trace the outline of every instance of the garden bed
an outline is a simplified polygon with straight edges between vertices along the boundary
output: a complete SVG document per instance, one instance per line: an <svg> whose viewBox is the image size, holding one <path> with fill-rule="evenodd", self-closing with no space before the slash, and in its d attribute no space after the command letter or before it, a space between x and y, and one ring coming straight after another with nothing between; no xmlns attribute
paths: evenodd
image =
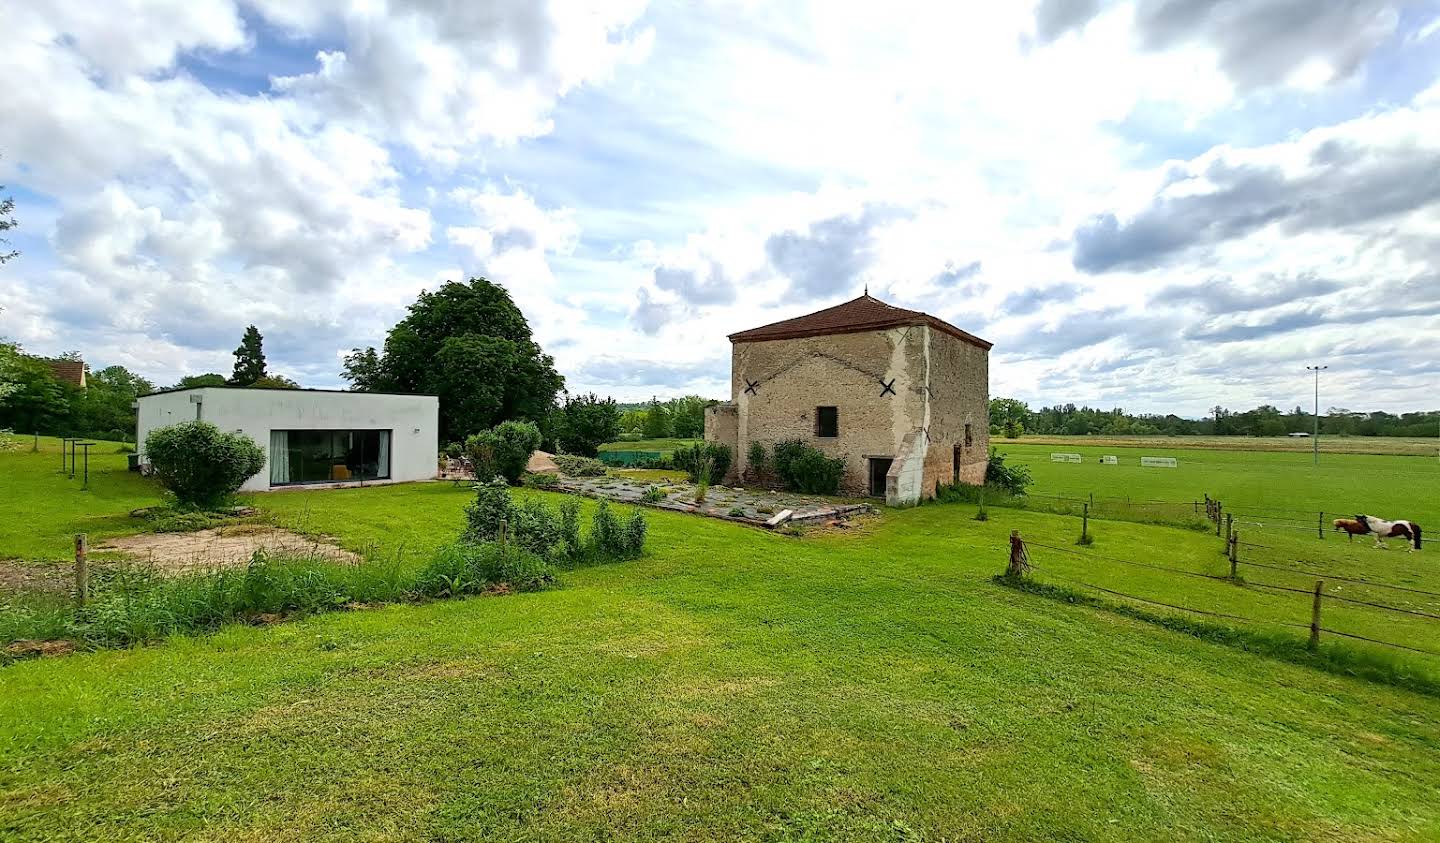
<svg viewBox="0 0 1440 843"><path fill-rule="evenodd" d="M602 477L560 477L554 489L629 504L648 505L667 510L703 515L759 527L781 526L769 524L776 515L789 509L791 515L783 524L815 524L843 521L855 516L875 512L874 507L866 503L848 503L776 491L765 491L723 486L710 486L703 502L696 502L696 485L685 481L650 483L622 476L609 475ZM647 500L647 492L656 488L662 497Z"/></svg>

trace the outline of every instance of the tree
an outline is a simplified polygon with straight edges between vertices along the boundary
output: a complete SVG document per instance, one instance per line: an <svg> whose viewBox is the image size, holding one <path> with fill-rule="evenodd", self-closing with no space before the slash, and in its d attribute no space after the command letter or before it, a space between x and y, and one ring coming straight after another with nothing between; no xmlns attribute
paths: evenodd
<svg viewBox="0 0 1440 843"><path fill-rule="evenodd" d="M0 357L6 371L0 374L6 394L0 402L0 427L25 432L73 432L72 403L79 397L80 389L74 385L58 379L48 361L22 352L18 346L8 344Z"/></svg>
<svg viewBox="0 0 1440 843"><path fill-rule="evenodd" d="M222 387L227 385L227 379L223 375L216 373L206 373L198 375L188 375L181 378L174 388L181 389L204 387Z"/></svg>
<svg viewBox="0 0 1440 843"><path fill-rule="evenodd" d="M253 388L274 389L285 389L289 390L300 389L300 385L295 381L281 375L271 374L267 374L249 385Z"/></svg>
<svg viewBox="0 0 1440 843"><path fill-rule="evenodd" d="M563 451L593 458L598 452L598 446L615 439L620 431L620 414L614 398L599 399L594 393L572 396L566 394L555 414L554 436Z"/></svg>
<svg viewBox="0 0 1440 843"><path fill-rule="evenodd" d="M705 410L712 402L698 395L689 395L683 397L672 399L668 405L674 436L680 438L698 438L704 435L704 422Z"/></svg>
<svg viewBox="0 0 1440 843"><path fill-rule="evenodd" d="M148 380L131 372L122 366L113 365L90 374L87 380L87 387L72 400L72 413L69 427L72 434L119 439L127 439L134 432L135 422L133 403L139 396L153 391L153 386Z"/></svg>
<svg viewBox="0 0 1440 843"><path fill-rule="evenodd" d="M0 234L19 226L13 215L14 201L12 197L7 197L0 201ZM6 237L0 237L0 264L4 264L18 256L19 252L15 250L5 251L5 247L10 243ZM0 191L5 187L0 184Z"/></svg>
<svg viewBox="0 0 1440 843"><path fill-rule="evenodd" d="M263 337L253 323L245 330L240 346L234 351L235 363L230 384L236 386L250 386L266 376L266 362L263 350Z"/></svg>
<svg viewBox="0 0 1440 843"><path fill-rule="evenodd" d="M647 410L643 430L645 437L653 439L666 438L675 435L668 408L656 398L652 398Z"/></svg>
<svg viewBox="0 0 1440 843"><path fill-rule="evenodd" d="M342 373L355 390L436 394L440 399L440 434L443 441L457 441L500 422L515 419L545 422L565 381L554 369L553 359L534 342L528 322L505 289L480 277L464 283L448 282L433 292L422 292L408 310L408 314L388 332L382 352L373 348L355 349L346 357Z"/></svg>

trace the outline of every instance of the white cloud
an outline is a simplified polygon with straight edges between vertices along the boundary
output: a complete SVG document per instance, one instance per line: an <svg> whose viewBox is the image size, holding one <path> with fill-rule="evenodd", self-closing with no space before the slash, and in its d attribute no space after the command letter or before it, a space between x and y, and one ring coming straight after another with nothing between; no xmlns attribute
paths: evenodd
<svg viewBox="0 0 1440 843"><path fill-rule="evenodd" d="M0 270L0 331L47 353L77 346L95 361L130 364L162 382L196 369L225 369L244 323L259 323L279 367L314 385L335 385L339 354L356 344L375 344L422 287L481 273L508 287L575 390L595 389L633 400L657 392L726 391L726 334L870 292L941 316L998 342L992 389L1036 401L1091 400L1196 413L1223 384L1234 399L1287 403L1285 365L1328 349L1351 365L1399 371L1437 337L1433 317L1389 311L1364 332L1392 349L1350 341L1337 306L1351 296L1417 297L1434 289L1423 270L1440 260L1440 226L1423 176L1379 178L1434 148L1440 82L1417 76L1434 36L1422 14L1406 32L1387 0L1368 0L1284 29L1299 0L1220 5L1176 29L1176 5L1157 0L946 6L907 0L881 14L863 3L502 2L482 4L419 0L263 0L172 3L55 3L0 6L10 84L0 106L0 179L45 205L20 208L27 254ZM1097 214L1113 214L1116 230L1208 201L1202 212L1163 229L1183 242L1148 263L1121 260L1076 271L1074 237ZM1321 227L1245 221L1235 173L1273 172L1263 207L1289 220L1339 215ZM1210 284L1229 290L1233 314L1156 291ZM1380 398L1336 374L1356 405L1429 400L1401 389ZM1404 195L1403 209L1370 222L1344 217ZM1275 50L1245 50L1246 39L1280 26ZM1383 43L1388 72L1367 77L1367 59ZM1334 172L1370 188L1356 197L1335 188Z"/></svg>

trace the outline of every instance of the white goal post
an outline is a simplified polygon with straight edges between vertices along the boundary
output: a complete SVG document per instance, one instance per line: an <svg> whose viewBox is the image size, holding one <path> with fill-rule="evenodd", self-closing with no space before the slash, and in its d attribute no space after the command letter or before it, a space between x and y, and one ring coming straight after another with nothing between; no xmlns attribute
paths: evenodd
<svg viewBox="0 0 1440 843"><path fill-rule="evenodd" d="M1100 463L1111 465L1118 465L1119 461L1118 456L1110 455L1102 455L1100 458Z"/></svg>
<svg viewBox="0 0 1440 843"><path fill-rule="evenodd" d="M1178 464L1177 458L1165 457L1152 457L1146 456L1141 458L1141 465L1145 467L1154 467L1177 468Z"/></svg>
<svg viewBox="0 0 1440 843"><path fill-rule="evenodd" d="M1078 463L1082 463L1083 459L1080 454L1072 453L1051 453L1052 462Z"/></svg>

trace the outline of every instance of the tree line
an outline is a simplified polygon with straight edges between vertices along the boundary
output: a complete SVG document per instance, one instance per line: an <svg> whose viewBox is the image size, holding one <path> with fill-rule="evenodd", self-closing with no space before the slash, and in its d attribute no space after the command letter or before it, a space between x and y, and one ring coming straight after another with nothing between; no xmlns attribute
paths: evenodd
<svg viewBox="0 0 1440 843"><path fill-rule="evenodd" d="M134 401L140 396L157 390L154 383L118 364L87 372L84 387L58 375L55 363L84 363L79 352L68 352L55 359L28 354L16 343L0 342L0 429L57 436L75 436L131 442L135 432ZM262 336L253 324L247 328L235 353L235 367L229 378L216 372L184 376L173 388L216 386L286 389L300 388L295 381L267 370Z"/></svg>
<svg viewBox="0 0 1440 843"><path fill-rule="evenodd" d="M1268 404L1245 411L1235 411L1216 405L1205 418L1196 419L1170 414L1130 414L1119 408L1107 410L1068 403L1031 410L1026 403L1012 398L995 398L990 401L991 434L1014 438L1027 433L1039 435L1158 435L1281 436L1293 433L1314 433L1316 416L1297 406L1288 413ZM1319 432L1323 435L1424 437L1440 436L1440 410L1393 414L1382 411L1362 412L1333 407L1319 418Z"/></svg>

